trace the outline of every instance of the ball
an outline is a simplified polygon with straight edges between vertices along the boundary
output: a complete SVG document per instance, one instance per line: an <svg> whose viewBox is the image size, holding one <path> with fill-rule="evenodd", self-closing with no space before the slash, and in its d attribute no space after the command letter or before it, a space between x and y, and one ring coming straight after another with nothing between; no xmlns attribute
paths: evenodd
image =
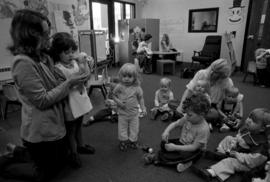
<svg viewBox="0 0 270 182"><path fill-rule="evenodd" d="M149 153L153 153L153 149L151 148L149 148L148 151Z"/></svg>

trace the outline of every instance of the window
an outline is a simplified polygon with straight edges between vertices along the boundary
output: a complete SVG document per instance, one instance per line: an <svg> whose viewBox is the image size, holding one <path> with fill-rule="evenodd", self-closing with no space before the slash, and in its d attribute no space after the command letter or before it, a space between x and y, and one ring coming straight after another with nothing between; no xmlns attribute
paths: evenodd
<svg viewBox="0 0 270 182"><path fill-rule="evenodd" d="M125 4L125 15L126 19L130 19L134 18L134 5L129 4Z"/></svg>
<svg viewBox="0 0 270 182"><path fill-rule="evenodd" d="M115 21L114 19L115 25L115 36L117 40L119 36L118 25L118 20L124 19L123 16L123 4L118 2L114 2L114 13Z"/></svg>
<svg viewBox="0 0 270 182"><path fill-rule="evenodd" d="M127 19L135 18L135 5L133 4L122 2L114 2L114 19L115 35L115 39L119 39L118 22L118 20Z"/></svg>

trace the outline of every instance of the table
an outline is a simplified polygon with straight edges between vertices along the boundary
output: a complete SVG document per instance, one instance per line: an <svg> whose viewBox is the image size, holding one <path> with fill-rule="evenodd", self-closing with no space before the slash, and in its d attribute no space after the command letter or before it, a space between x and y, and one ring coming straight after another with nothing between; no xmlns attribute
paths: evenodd
<svg viewBox="0 0 270 182"><path fill-rule="evenodd" d="M148 55L151 55L152 57L152 71L155 72L156 70L156 64L157 60L161 58L162 60L162 58L166 59L170 59L170 57L174 57L174 59L171 59L176 61L176 56L179 55L183 55L183 53L179 51L172 51L168 52L160 51L152 51L152 53Z"/></svg>

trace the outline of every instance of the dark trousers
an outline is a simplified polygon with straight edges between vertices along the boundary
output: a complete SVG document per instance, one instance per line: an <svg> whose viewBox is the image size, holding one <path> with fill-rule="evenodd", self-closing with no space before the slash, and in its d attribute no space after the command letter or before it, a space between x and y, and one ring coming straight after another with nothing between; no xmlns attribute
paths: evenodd
<svg viewBox="0 0 270 182"><path fill-rule="evenodd" d="M193 152L185 151L167 151L165 148L165 146L166 142L162 141L161 144L161 149L158 153L158 160L159 164L163 165L174 166L178 164L179 163L186 163L191 161L195 161L194 162L200 158L202 154L202 152L201 150L197 150ZM178 140L180 139L169 139L168 143L173 143L177 145L184 145Z"/></svg>
<svg viewBox="0 0 270 182"><path fill-rule="evenodd" d="M142 68L144 73L152 73L152 59L147 57L147 55L143 53L144 54L138 54L137 57L139 61L139 65L141 69Z"/></svg>
<svg viewBox="0 0 270 182"><path fill-rule="evenodd" d="M59 172L63 167L67 160L67 144L65 138L55 141L46 142L34 143L23 141L25 147L21 147L17 146L14 151L12 156L0 156L0 174L5 177L10 178L24 179L30 181L46 182Z"/></svg>
<svg viewBox="0 0 270 182"><path fill-rule="evenodd" d="M268 77L267 73L267 69L257 69L257 75L259 84L264 85L268 85L267 81L268 81L267 75Z"/></svg>

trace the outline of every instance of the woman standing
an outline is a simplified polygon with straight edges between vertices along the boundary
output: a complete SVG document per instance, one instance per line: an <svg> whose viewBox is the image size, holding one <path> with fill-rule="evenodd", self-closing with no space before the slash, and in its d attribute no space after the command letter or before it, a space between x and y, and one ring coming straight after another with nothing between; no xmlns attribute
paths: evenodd
<svg viewBox="0 0 270 182"><path fill-rule="evenodd" d="M49 19L38 12L24 9L16 12L13 18L11 25L10 32L12 40L12 44L9 49L14 58L12 68L12 74L18 94L19 99L22 104L22 112L21 137L23 142L35 164L34 173L35 180L42 181L46 181L58 172L66 160L67 152L65 139L66 131L64 123L64 115L61 100L67 96L71 86L83 83L89 75L75 74L70 78L60 84L54 74L54 65L47 53L49 46L50 24Z"/></svg>

